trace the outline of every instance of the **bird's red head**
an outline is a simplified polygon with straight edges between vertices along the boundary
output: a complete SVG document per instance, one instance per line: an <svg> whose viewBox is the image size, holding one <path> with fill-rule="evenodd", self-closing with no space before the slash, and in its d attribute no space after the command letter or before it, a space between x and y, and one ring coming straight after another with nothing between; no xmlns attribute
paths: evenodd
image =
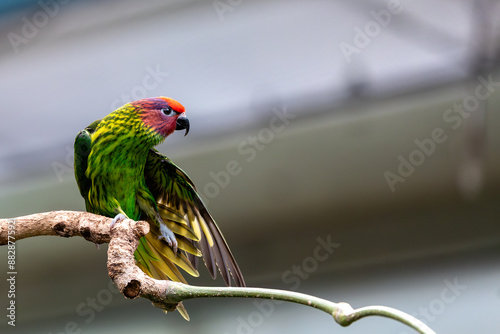
<svg viewBox="0 0 500 334"><path fill-rule="evenodd" d="M185 130L185 136L189 131L189 122L185 114L185 108L177 101L167 97L157 97L153 98L146 98L129 103L133 106L140 112L140 116L145 125L146 125L163 137L166 137L176 130Z"/></svg>

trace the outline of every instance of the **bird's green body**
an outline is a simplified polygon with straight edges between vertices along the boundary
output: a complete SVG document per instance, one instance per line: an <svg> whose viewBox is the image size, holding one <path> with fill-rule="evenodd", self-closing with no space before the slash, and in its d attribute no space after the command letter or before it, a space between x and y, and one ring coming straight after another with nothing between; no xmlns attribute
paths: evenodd
<svg viewBox="0 0 500 334"><path fill-rule="evenodd" d="M198 276L197 266L198 258L202 256L209 271L214 279L218 268L227 285L231 285L231 275L238 286L245 286L242 275L221 233L197 193L193 184L186 174L168 159L153 148L160 143L178 127L185 110L180 104L172 99L160 97L136 101L125 105L102 119L94 122L78 134L75 141L75 176L82 196L85 200L86 211L110 217L122 214L131 219L149 221L151 229L150 233L141 239L135 255L138 265L149 275L158 279L169 279L186 283L177 266L194 276ZM187 318L186 310L181 309L181 314Z"/></svg>
<svg viewBox="0 0 500 334"><path fill-rule="evenodd" d="M149 149L160 143L164 139L146 128L136 112L132 111L133 106L127 105L106 117L98 124L95 132L91 135L92 143L92 150L88 157L88 164L86 176L92 181L88 197L91 209L102 215L113 216L119 213L123 213L131 219L137 220L141 218L141 212L139 196L142 201L148 201L152 208L156 207L155 201L145 184L144 170Z"/></svg>

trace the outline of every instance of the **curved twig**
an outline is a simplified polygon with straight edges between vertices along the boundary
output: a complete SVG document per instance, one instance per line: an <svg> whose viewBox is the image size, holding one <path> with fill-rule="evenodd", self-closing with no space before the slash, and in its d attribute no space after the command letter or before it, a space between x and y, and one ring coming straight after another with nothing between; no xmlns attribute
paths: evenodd
<svg viewBox="0 0 500 334"><path fill-rule="evenodd" d="M336 322L342 326L347 326L360 319L369 316L379 316L391 318L405 324L423 334L436 334L431 329L419 320L401 311L392 308L381 306L372 306L354 309L347 303L335 303L319 298L296 292L264 288L236 287L207 287L193 286L171 281L157 280L148 276L136 266L134 255L140 238L149 232L149 223L142 221L135 221L127 219L118 221L110 228L111 218L104 217L84 212L64 211L54 211L11 219L0 219L0 245L8 244L8 236L9 226L15 225L15 239L19 240L25 238L42 235L50 235L67 237L80 236L94 243L104 243L109 242L107 267L109 276L126 298L133 299L140 296L152 301L155 306L165 310L174 310L182 300L197 298L233 297L271 299L296 303L312 307L323 311L333 316Z"/></svg>

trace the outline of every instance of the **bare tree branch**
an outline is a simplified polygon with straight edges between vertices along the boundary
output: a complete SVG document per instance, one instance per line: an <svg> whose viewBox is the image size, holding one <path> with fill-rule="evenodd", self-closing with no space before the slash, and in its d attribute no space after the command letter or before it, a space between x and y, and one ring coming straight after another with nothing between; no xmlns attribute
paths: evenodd
<svg viewBox="0 0 500 334"><path fill-rule="evenodd" d="M174 310L181 301L194 298L235 297L273 299L292 302L312 307L324 311L334 318L336 322L342 326L347 326L356 321L367 316L379 316L391 318L405 324L423 334L436 334L432 330L419 320L401 311L383 306L372 306L354 309L348 303L336 303L308 295L295 292L272 289L240 287L198 287L170 281L152 279L136 266L134 253L139 243L139 239L149 232L149 224L144 221L135 221L128 219L119 220L111 227L112 219L84 212L64 211L53 211L10 219L0 219L0 245L8 245L9 237L9 232L15 225L15 240L36 236L47 235L68 237L81 236L90 241L97 244L109 242L107 267L109 276L126 298L133 299L143 297L152 301L155 306L165 310Z"/></svg>
<svg viewBox="0 0 500 334"><path fill-rule="evenodd" d="M9 219L0 219L0 245L6 245L8 242L8 222L15 222L15 241L35 236L56 236L67 237L80 236L96 244L109 243L110 239L110 226L112 219L110 218L85 212L69 211L53 211L49 212L41 213Z"/></svg>

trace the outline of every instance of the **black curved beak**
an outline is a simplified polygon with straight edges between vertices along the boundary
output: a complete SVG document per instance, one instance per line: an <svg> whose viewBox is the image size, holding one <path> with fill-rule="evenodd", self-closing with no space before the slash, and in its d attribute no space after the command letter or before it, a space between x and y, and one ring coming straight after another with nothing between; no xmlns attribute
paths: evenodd
<svg viewBox="0 0 500 334"><path fill-rule="evenodd" d="M185 137L188 133L190 128L190 124L188 118L183 114L182 114L177 118L176 125L176 130L186 130L185 133Z"/></svg>

